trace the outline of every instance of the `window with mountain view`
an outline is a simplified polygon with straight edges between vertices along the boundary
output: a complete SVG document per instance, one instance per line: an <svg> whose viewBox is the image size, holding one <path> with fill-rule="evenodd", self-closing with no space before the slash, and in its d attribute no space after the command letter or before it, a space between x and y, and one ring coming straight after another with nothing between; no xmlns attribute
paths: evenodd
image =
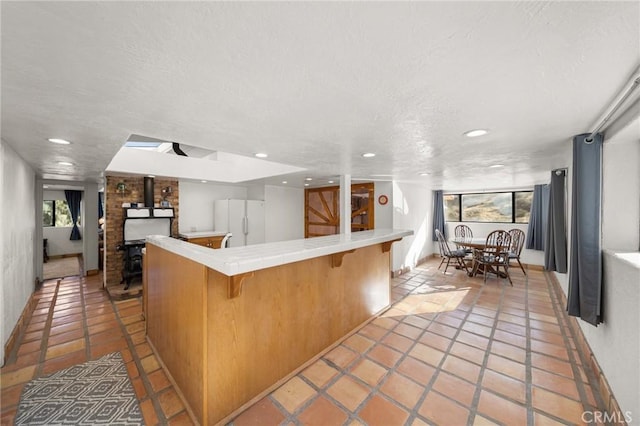
<svg viewBox="0 0 640 426"><path fill-rule="evenodd" d="M528 223L533 195L533 191L519 191L517 192L475 193L469 194L446 194L443 196L445 213L445 220L451 222Z"/></svg>

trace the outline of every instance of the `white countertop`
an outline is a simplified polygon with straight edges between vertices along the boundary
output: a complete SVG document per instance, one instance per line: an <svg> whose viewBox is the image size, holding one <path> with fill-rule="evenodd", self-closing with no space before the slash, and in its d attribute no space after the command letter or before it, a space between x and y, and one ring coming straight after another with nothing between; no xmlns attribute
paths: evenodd
<svg viewBox="0 0 640 426"><path fill-rule="evenodd" d="M230 276L332 254L399 239L413 234L412 230L380 229L366 231L354 232L348 238L341 234L305 239L293 240L213 250L170 237L157 235L146 236L146 244L153 244L166 250L200 263L223 274Z"/></svg>
<svg viewBox="0 0 640 426"><path fill-rule="evenodd" d="M181 232L179 233L179 237L187 239L198 238L215 237L220 236L224 236L229 232L213 231L198 231L196 232Z"/></svg>

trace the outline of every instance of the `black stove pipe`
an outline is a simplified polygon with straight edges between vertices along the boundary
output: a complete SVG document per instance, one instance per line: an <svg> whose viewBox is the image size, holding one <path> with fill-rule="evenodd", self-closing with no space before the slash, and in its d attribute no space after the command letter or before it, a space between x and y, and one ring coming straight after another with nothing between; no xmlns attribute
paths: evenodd
<svg viewBox="0 0 640 426"><path fill-rule="evenodd" d="M154 179L150 177L144 177L144 201L145 207L154 207Z"/></svg>

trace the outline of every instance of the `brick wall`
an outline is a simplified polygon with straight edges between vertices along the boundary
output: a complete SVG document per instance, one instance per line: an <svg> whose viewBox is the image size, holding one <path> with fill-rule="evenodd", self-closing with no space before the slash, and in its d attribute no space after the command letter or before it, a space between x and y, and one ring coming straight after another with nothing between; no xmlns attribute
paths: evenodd
<svg viewBox="0 0 640 426"><path fill-rule="evenodd" d="M123 258L123 253L116 251L116 246L122 242L124 213L121 203L130 202L144 203L144 176L106 176L105 197L104 259L105 281L105 286L119 285L121 278L121 274ZM169 185L172 189L172 193L166 199L174 209L174 218L172 224L172 236L178 236L179 198L179 184L177 180L154 178L154 203L158 203L163 199L161 190ZM123 194L117 191L117 185L121 181L127 186Z"/></svg>

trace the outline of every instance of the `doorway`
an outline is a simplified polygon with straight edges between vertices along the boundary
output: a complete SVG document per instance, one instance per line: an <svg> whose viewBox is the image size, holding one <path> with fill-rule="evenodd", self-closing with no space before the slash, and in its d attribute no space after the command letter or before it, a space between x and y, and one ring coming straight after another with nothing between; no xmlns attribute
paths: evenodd
<svg viewBox="0 0 640 426"><path fill-rule="evenodd" d="M331 187L313 188L305 189L305 238L338 234L340 230L340 209L339 202L340 186L329 186ZM359 183L351 185L351 228L352 232L374 229L374 183Z"/></svg>

